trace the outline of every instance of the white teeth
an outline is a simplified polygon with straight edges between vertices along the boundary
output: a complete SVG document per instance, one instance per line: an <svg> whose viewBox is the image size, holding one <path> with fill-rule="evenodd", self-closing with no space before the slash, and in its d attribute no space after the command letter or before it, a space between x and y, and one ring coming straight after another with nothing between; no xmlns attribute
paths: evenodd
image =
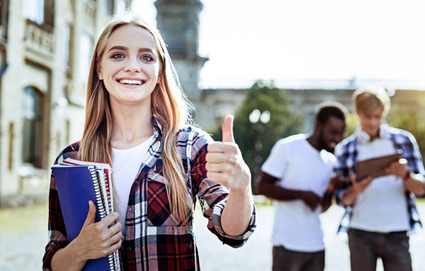
<svg viewBox="0 0 425 271"><path fill-rule="evenodd" d="M141 85L142 83L142 81L140 80L136 80L122 79L124 80L120 80L120 83L124 84L135 85Z"/></svg>

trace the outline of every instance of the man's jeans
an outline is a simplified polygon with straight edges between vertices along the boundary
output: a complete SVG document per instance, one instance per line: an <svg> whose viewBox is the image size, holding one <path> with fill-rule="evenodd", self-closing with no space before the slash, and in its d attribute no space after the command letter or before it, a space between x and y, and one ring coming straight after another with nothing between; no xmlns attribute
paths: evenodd
<svg viewBox="0 0 425 271"><path fill-rule="evenodd" d="M354 229L350 229L348 232L351 267L351 271L376 271L377 259L381 257L385 271L412 271L412 264L409 249L409 238L406 231L399 232L381 233L371 232Z"/></svg>
<svg viewBox="0 0 425 271"><path fill-rule="evenodd" d="M274 246L273 249L273 265L272 270L275 271L323 271L325 263L325 251L313 252L300 252L288 250L281 246Z"/></svg>

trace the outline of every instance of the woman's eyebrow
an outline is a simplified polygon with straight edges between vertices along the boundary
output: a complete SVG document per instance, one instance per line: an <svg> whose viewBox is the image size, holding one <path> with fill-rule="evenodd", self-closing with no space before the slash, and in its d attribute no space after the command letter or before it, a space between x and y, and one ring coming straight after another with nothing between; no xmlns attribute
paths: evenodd
<svg viewBox="0 0 425 271"><path fill-rule="evenodd" d="M154 53L154 50L150 48L141 48L137 51L142 52L149 52Z"/></svg>
<svg viewBox="0 0 425 271"><path fill-rule="evenodd" d="M113 50L127 50L128 48L124 46L113 46L107 51L109 52Z"/></svg>
<svg viewBox="0 0 425 271"><path fill-rule="evenodd" d="M109 52L113 50L128 50L128 48L124 46L120 46L119 45L111 47L108 51ZM149 52L153 53L154 51L153 49L149 48L141 48L137 50L140 52Z"/></svg>

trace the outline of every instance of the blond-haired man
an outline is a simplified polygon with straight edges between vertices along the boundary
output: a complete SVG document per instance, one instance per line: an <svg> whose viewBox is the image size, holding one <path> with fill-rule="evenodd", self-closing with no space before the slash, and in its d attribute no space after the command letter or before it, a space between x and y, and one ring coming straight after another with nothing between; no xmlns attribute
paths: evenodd
<svg viewBox="0 0 425 271"><path fill-rule="evenodd" d="M348 227L348 232L351 267L351 271L372 271L376 270L377 259L381 257L385 271L412 271L408 232L420 224L415 205L415 198L413 194L420 195L424 190L424 168L421 156L414 136L409 132L387 126L384 120L390 108L390 99L384 88L357 89L353 95L353 101L360 124L354 134L345 139L336 147L335 152L338 162L338 170L342 171L342 176L350 179L350 185L339 193L342 204L347 207L349 220ZM356 182L356 162L397 153L401 150L403 158L388 165L385 169L386 175L375 178L369 176Z"/></svg>

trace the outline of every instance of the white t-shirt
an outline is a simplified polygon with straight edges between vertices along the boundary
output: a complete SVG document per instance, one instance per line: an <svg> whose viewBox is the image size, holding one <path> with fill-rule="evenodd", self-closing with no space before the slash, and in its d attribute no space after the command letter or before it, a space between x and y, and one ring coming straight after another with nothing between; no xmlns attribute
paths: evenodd
<svg viewBox="0 0 425 271"><path fill-rule="evenodd" d="M371 184L366 188L364 192L358 195L354 204L349 228L353 228L367 231L378 232L407 231L410 229L409 222L409 217L405 193L405 188L402 179L394 175L386 175L373 180ZM357 148L358 153L357 157L357 161L365 160L377 157L396 153L396 150L391 140L384 136L369 142L363 142L359 141Z"/></svg>
<svg viewBox="0 0 425 271"><path fill-rule="evenodd" d="M122 226L122 231L124 234L125 221L127 210L130 190L132 185L134 182L140 169L141 164L148 156L148 149L153 140L154 136L151 136L150 138L137 146L129 149L118 149L112 148L113 154L113 169L112 174L116 196L115 202L116 201L117 211L120 215L119 220Z"/></svg>
<svg viewBox="0 0 425 271"><path fill-rule="evenodd" d="M334 155L324 150L320 151L311 146L306 139L306 135L300 134L279 140L274 146L270 155L262 166L262 171L270 175L280 179L277 184L286 189L310 191L315 193L322 198L332 175L336 160ZM286 249L303 252L315 252L324 250L323 233L319 216L322 210L320 206L313 212L302 200L280 201L274 200L275 212L275 218L272 237L272 242L274 246L284 246Z"/></svg>

